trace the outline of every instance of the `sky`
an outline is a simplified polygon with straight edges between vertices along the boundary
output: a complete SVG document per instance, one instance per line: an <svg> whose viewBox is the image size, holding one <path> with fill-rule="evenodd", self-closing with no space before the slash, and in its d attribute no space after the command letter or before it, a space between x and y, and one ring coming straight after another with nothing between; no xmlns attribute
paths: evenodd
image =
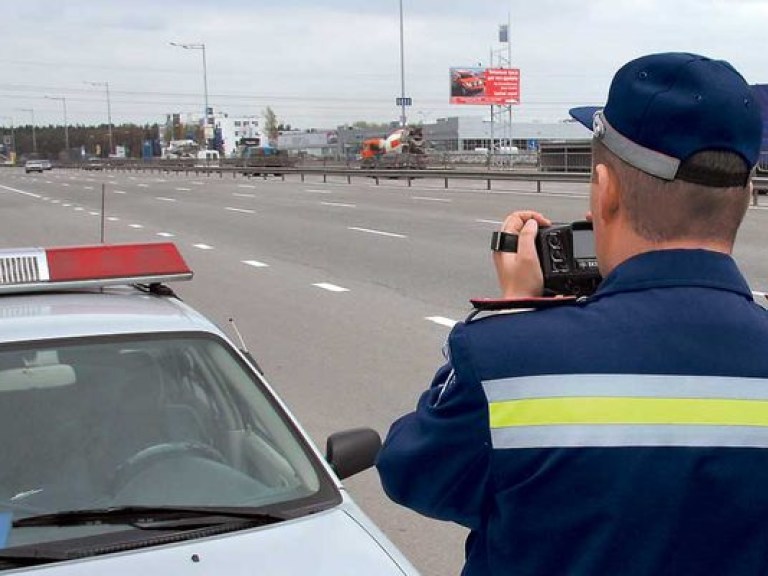
<svg viewBox="0 0 768 576"><path fill-rule="evenodd" d="M169 43L205 43L209 105L232 116L261 116L267 105L275 111L280 122L299 128L330 128L359 121L388 122L400 119L395 99L401 93L400 0L26 0L7 3L0 24L0 125L28 125L34 116L36 125L63 124L64 102L51 98L66 98L68 125L106 123L108 114L105 83L109 84L112 123L162 123L169 112L202 113L204 98L202 51L173 47ZM551 122L566 120L570 106L603 104L613 73L626 61L651 52L686 51L728 60L752 83L768 83L768 67L764 55L768 46L768 0L402 0L405 92L414 102L407 110L408 121L433 122L440 117L470 115L489 116L489 107L449 105L449 67L492 65L508 47L497 42L499 25L509 23L512 66L521 69L521 103L513 108L513 120Z"/></svg>

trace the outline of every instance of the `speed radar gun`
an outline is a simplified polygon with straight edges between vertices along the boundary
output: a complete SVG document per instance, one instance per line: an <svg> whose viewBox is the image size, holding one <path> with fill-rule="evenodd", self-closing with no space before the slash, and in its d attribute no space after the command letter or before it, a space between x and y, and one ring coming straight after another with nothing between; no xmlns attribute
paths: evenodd
<svg viewBox="0 0 768 576"><path fill-rule="evenodd" d="M596 257L592 223L587 221L577 221L572 223L558 223L548 227L539 228L536 239L536 246L544 281L545 293L572 296L587 296L595 291L601 280ZM492 234L491 248L495 251L508 252L517 252L518 235L497 231Z"/></svg>

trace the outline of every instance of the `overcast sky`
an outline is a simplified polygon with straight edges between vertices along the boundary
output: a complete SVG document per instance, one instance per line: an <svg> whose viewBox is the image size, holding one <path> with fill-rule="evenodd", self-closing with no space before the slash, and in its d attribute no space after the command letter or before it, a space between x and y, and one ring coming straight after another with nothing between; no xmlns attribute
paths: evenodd
<svg viewBox="0 0 768 576"><path fill-rule="evenodd" d="M203 111L202 52L172 47L169 42L202 42L206 44L209 102L216 110L235 115L260 115L267 105L274 109L280 121L302 128L327 128L359 120L390 121L400 118L394 98L400 95L400 55L399 0L25 0L6 4L0 24L3 49L0 53L0 123L28 124L33 114L18 108L34 109L36 124L63 123L63 103L44 96L66 97L69 124L107 122L106 89L85 82L109 82L113 123L164 121L166 113ZM521 104L513 110L518 121L556 121L566 118L570 106L603 103L614 70L626 61L642 54L664 51L690 51L728 60L752 83L768 83L768 0L403 0L406 95L413 98L408 119L430 121L446 116L488 114L487 107L449 105L449 66L489 65L492 51L499 51L498 27L510 18L512 62L521 70Z"/></svg>

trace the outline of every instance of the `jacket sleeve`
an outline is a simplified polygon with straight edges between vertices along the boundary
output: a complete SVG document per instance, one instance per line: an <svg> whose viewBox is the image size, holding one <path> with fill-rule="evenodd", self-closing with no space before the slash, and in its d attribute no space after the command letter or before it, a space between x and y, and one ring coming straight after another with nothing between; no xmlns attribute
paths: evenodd
<svg viewBox="0 0 768 576"><path fill-rule="evenodd" d="M488 482L491 448L487 401L481 384L472 367L460 323L452 332L448 342L449 362L438 371L429 389L422 394L414 411L398 419L391 427L377 461L377 468L385 491L391 499L424 515L461 524L472 529L479 528L482 519Z"/></svg>

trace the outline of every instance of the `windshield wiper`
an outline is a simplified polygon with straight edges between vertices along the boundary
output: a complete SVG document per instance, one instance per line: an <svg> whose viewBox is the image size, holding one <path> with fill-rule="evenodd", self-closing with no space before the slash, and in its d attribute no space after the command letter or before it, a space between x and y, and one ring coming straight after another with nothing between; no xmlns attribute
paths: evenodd
<svg viewBox="0 0 768 576"><path fill-rule="evenodd" d="M279 515L238 508L157 506L121 506L107 508L74 510L31 516L16 520L12 523L13 528L40 526L73 526L93 524L125 524L141 529L194 529L230 523L242 523L249 526L259 526L283 521L288 518Z"/></svg>

